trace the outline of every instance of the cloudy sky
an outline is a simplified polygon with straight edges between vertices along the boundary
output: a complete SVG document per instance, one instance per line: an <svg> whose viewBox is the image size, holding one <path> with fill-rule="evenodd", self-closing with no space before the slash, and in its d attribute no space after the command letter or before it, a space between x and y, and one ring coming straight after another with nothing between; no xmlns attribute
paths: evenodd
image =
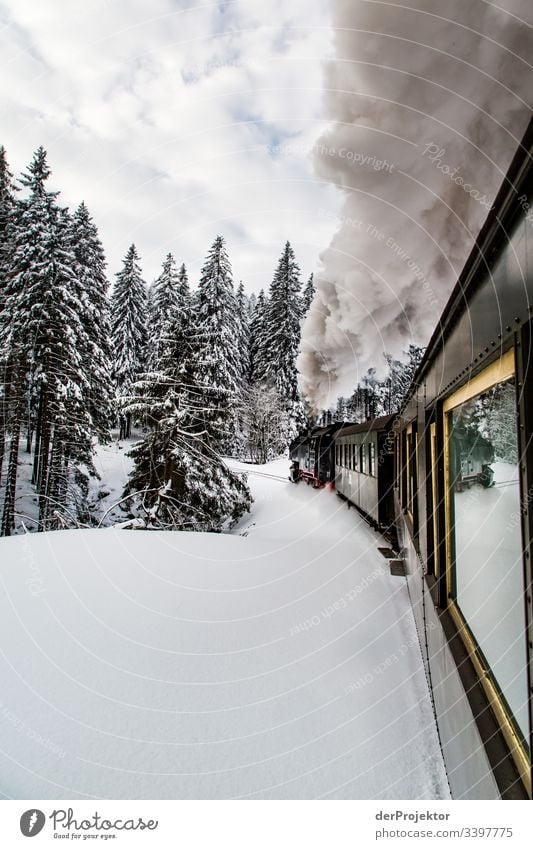
<svg viewBox="0 0 533 849"><path fill-rule="evenodd" d="M40 143L48 149L54 185L71 208L84 198L99 227L113 278L131 241L137 244L147 282L153 281L168 250L187 265L194 284L208 249L217 233L226 236L235 275L252 292L268 286L285 239L292 241L305 278L315 271L318 293L305 325L299 366L305 395L325 407L349 392L368 367L383 368L385 351L400 357L410 343L426 344L485 217L530 118L533 86L533 9L530 0L341 0L90 0L0 0L2 142L14 171L23 169Z"/></svg>
<svg viewBox="0 0 533 849"><path fill-rule="evenodd" d="M0 57L1 136L12 170L19 172L31 159L33 150L42 143L49 152L53 187L61 190L63 203L73 207L84 198L99 228L108 259L110 277L119 269L124 252L133 240L137 245L148 282L156 275L163 257L170 250L188 265L194 281L213 236L221 232L227 239L236 279L242 278L250 292L268 284L285 239L292 240L305 277L314 269L319 253L331 239L341 198L335 188L315 174L308 152L325 128L323 101L323 62L333 54L328 4L306 0L237 0L213 3L175 0L0 0Z"/></svg>

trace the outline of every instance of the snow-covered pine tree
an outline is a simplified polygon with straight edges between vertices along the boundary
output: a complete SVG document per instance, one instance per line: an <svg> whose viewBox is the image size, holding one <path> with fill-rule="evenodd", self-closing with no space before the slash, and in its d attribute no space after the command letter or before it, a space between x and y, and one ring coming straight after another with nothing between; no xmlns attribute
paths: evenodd
<svg viewBox="0 0 533 849"><path fill-rule="evenodd" d="M172 308L167 310L161 321L159 354L155 367L156 371L165 370L175 376L177 367L179 375L184 375L188 367L188 359L191 355L189 337L189 333L191 329L191 296L186 268L183 263L178 272L175 286L172 297Z"/></svg>
<svg viewBox="0 0 533 849"><path fill-rule="evenodd" d="M236 313L238 321L238 343L240 359L240 375L241 385L247 384L250 368L250 323L248 309L248 299L245 293L243 282L240 281L236 294Z"/></svg>
<svg viewBox="0 0 533 849"><path fill-rule="evenodd" d="M8 166L5 148L0 145L0 313L2 308L4 290L10 266L10 249L12 242L12 235L10 231L13 224L16 205L15 193L16 189L13 179L13 175Z"/></svg>
<svg viewBox="0 0 533 849"><path fill-rule="evenodd" d="M344 397L340 396L337 401L334 418L336 422L344 422L348 420L347 415L347 403Z"/></svg>
<svg viewBox="0 0 533 849"><path fill-rule="evenodd" d="M106 260L96 226L84 202L82 202L73 214L70 231L70 239L75 261L75 273L80 288L79 297L81 308L80 318L84 329L84 341L88 343L86 349L81 352L83 359L83 367L90 385L89 407L95 433L101 441L106 441L115 415L114 406L114 390L111 373L112 366L110 312L107 294L108 286L106 275Z"/></svg>
<svg viewBox="0 0 533 849"><path fill-rule="evenodd" d="M145 374L134 386L134 395L126 411L142 419L148 431L143 439L131 451L135 466L125 491L136 504L139 516L134 526L183 530L215 531L238 520L251 507L251 495L245 481L229 469L214 448L211 435L205 426L205 382L195 383L197 375L196 338L189 332L187 312L178 309L172 334L164 348L159 371ZM185 269L182 265L180 296L183 304L188 294Z"/></svg>
<svg viewBox="0 0 533 849"><path fill-rule="evenodd" d="M407 351L403 351L404 357L402 360L395 359L389 354L385 353L384 355L388 368L388 375L386 381L386 395L385 408L387 412L392 412L400 408L405 397L407 391L411 385L416 371L422 359L425 349L417 345L410 344Z"/></svg>
<svg viewBox="0 0 533 849"><path fill-rule="evenodd" d="M153 338L155 331L155 313L154 309L155 293L155 281L154 281L148 285L146 289L146 336L147 340L151 340ZM148 364L150 360L150 352L148 351L145 357L146 363Z"/></svg>
<svg viewBox="0 0 533 849"><path fill-rule="evenodd" d="M9 169L7 162L5 148L1 145L0 150L0 483L2 478L2 470L5 446L7 419L9 400L8 394L10 382L5 355L5 346L3 342L3 327L2 318L7 282L10 271L14 231L16 203L13 176Z"/></svg>
<svg viewBox="0 0 533 849"><path fill-rule="evenodd" d="M165 335L168 331L168 326L174 322L174 314L178 307L179 291L178 292L179 282L178 272L175 260L172 254L168 253L162 265L162 271L151 288L150 327L148 346L147 365L150 370L157 370L162 352L162 347L165 343Z"/></svg>
<svg viewBox="0 0 533 849"><path fill-rule="evenodd" d="M222 454L232 450L236 431L236 405L241 383L240 368L239 331L231 267L223 237L217 236L203 266L196 300L198 313L195 317L196 329L191 331L194 353L194 384L202 388L203 398L203 416L204 426L210 437L214 449Z"/></svg>
<svg viewBox="0 0 533 849"><path fill-rule="evenodd" d="M253 316L257 300L255 293L251 293L247 298L248 318L248 324L250 324Z"/></svg>
<svg viewBox="0 0 533 849"><path fill-rule="evenodd" d="M247 296L244 291L244 286L241 280L236 293L236 312L238 331L239 369L239 395L237 399L235 437L230 451L231 456L241 458L247 453L247 418L243 413L242 398L247 395L250 367L250 325Z"/></svg>
<svg viewBox="0 0 533 849"><path fill-rule="evenodd" d="M111 300L111 330L113 365L113 375L117 391L119 407L127 396L133 383L144 369L147 343L147 296L146 287L141 275L141 271L136 246L132 244L126 254L121 271L117 273ZM128 414L122 435L129 436L131 418Z"/></svg>
<svg viewBox="0 0 533 849"><path fill-rule="evenodd" d="M255 306L250 320L249 333L249 355L250 359L249 374L249 379L250 383L256 383L264 378L268 367L267 358L268 345L266 321L268 303L263 289L256 298Z"/></svg>
<svg viewBox="0 0 533 849"><path fill-rule="evenodd" d="M299 396L296 362L300 340L300 328L302 315L300 292L301 287L300 272L291 244L287 241L280 259L270 287L268 307L266 312L264 356L266 363L264 378L275 386L287 410L287 437L289 441L296 435L305 423L305 417L303 404Z"/></svg>
<svg viewBox="0 0 533 849"><path fill-rule="evenodd" d="M57 207L56 193L47 191L45 184L50 174L45 151L40 147L21 182L30 195L19 203L14 237L11 273L8 281L3 318L5 352L11 377L9 416L10 448L1 532L8 536L13 526L19 443L22 424L29 403L36 401L34 417L30 417L30 426L35 428L33 470L39 505L40 529L57 527L68 513L69 485L77 472L85 479L86 473L95 473L92 466L91 421L87 402L90 386L84 372L81 352L87 343L79 316L82 311L78 296L79 288L74 270L75 260L69 244L69 215Z"/></svg>
<svg viewBox="0 0 533 849"><path fill-rule="evenodd" d="M312 272L306 284L302 294L302 317L306 316L310 308L315 294L314 277Z"/></svg>

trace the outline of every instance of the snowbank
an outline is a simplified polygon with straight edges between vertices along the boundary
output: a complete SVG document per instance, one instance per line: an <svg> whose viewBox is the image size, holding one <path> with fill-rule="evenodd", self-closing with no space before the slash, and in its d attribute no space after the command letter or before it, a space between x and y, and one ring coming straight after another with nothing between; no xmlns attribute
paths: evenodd
<svg viewBox="0 0 533 849"><path fill-rule="evenodd" d="M376 548L381 539L334 494L288 483L286 461L248 468L255 498L254 513L231 535L126 531L114 529L62 531L1 540L0 665L4 685L0 701L2 795L15 798L317 798L445 798L449 795L404 578L392 578Z"/></svg>

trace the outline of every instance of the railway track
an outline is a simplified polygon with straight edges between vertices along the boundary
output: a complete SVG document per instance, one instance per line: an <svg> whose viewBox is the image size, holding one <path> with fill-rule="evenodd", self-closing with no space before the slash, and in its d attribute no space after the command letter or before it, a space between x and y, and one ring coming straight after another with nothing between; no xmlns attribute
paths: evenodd
<svg viewBox="0 0 533 849"><path fill-rule="evenodd" d="M230 466L231 471L237 474L253 475L275 480L286 482L289 480L288 476L284 477L279 475L270 474L265 472L261 472L253 470L246 470L231 468Z"/></svg>

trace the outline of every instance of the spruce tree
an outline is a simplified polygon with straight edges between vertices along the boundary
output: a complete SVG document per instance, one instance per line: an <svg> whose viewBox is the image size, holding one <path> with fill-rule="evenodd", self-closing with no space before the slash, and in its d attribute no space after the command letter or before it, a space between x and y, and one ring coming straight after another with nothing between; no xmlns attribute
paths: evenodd
<svg viewBox="0 0 533 849"><path fill-rule="evenodd" d="M197 296L197 329L190 331L193 344L194 378L195 385L202 388L203 400L203 418L205 429L210 435L214 449L223 453L232 450L236 431L236 415L235 406L239 394L241 377L240 372L239 330L231 267L223 238L218 236L213 243L202 269Z"/></svg>
<svg viewBox="0 0 533 849"><path fill-rule="evenodd" d="M183 263L176 275L172 290L171 307L165 310L160 322L158 353L157 358L153 360L153 371L159 372L164 371L173 375L183 375L188 371L191 354L189 335L191 327L191 294L189 288L187 272Z"/></svg>
<svg viewBox="0 0 533 849"><path fill-rule="evenodd" d="M159 364L159 371L145 374L134 386L134 396L126 409L128 413L141 418L147 429L145 436L131 451L135 466L125 491L137 505L137 512L145 512L133 526L166 529L216 531L237 521L251 507L251 496L245 480L231 471L219 456L210 433L206 428L205 399L205 383L197 383L198 372L195 367L195 337L190 335L186 310L178 310L175 317L174 328ZM181 266L181 294L183 305L187 296L186 270Z"/></svg>
<svg viewBox="0 0 533 849"><path fill-rule="evenodd" d="M156 280L151 288L150 325L148 348L147 363L150 369L157 369L165 339L166 328L173 322L175 312L178 306L178 289L179 281L176 263L172 254L168 253L162 265L162 270L160 275Z"/></svg>
<svg viewBox="0 0 533 849"><path fill-rule="evenodd" d="M248 299L245 293L242 281L240 281L236 294L236 312L238 327L238 343L240 363L240 381L242 387L248 382L250 367L250 353L249 349L250 343L250 323L248 309Z"/></svg>
<svg viewBox="0 0 533 849"><path fill-rule="evenodd" d="M302 293L302 317L306 316L310 308L315 294L314 277L312 272Z"/></svg>
<svg viewBox="0 0 533 849"><path fill-rule="evenodd" d="M114 416L113 401L114 392L111 374L112 363L111 348L111 331L105 256L97 229L83 201L73 214L70 232L71 244L75 259L75 273L80 289L79 296L81 307L80 317L84 331L84 339L87 347L82 351L83 366L90 385L89 407L95 433L101 441L107 441Z"/></svg>
<svg viewBox="0 0 533 849"><path fill-rule="evenodd" d="M82 352L87 344L80 318L82 310L75 270L75 259L69 243L69 215L57 207L56 194L45 189L50 172L43 148L39 148L21 182L30 195L18 204L11 272L8 283L2 321L4 330L5 353L10 373L9 429L11 438L2 524L2 533L8 536L13 526L19 443L23 418L28 405L32 408L35 399L34 414L29 416L28 427L35 429L34 444L33 480L38 494L40 529L55 527L63 521L68 508L69 488L77 471L82 480L95 471L92 465L91 422L87 401L90 389L83 367Z"/></svg>
<svg viewBox="0 0 533 849"><path fill-rule="evenodd" d="M8 167L5 149L1 145L0 150L0 483L2 478L2 472L8 416L10 379L8 365L5 355L4 333L2 317L11 262L14 234L16 203L13 176Z"/></svg>
<svg viewBox="0 0 533 849"><path fill-rule="evenodd" d="M111 300L111 333L113 360L113 373L120 406L130 390L132 385L144 368L146 356L147 332L147 296L146 287L142 278L136 246L132 244L126 254L121 271L117 273ZM126 438L130 433L131 420L128 414L125 426L121 431Z"/></svg>
<svg viewBox="0 0 533 849"><path fill-rule="evenodd" d="M262 289L256 299L253 313L250 320L249 339L249 355L250 359L249 374L249 379L251 383L256 383L264 378L268 367L267 357L268 351L268 341L266 325L266 321L268 302Z"/></svg>
<svg viewBox="0 0 533 849"><path fill-rule="evenodd" d="M299 396L296 363L300 340L300 327L302 315L300 292L301 287L300 272L291 244L287 241L279 262L270 287L268 306L265 325L265 348L264 353L265 363L264 378L275 386L286 409L287 417L287 438L291 439L304 424L305 418L303 405Z"/></svg>
<svg viewBox="0 0 533 849"><path fill-rule="evenodd" d="M252 319L256 304L257 300L257 297L255 293L251 293L248 297L248 323L250 323Z"/></svg>

